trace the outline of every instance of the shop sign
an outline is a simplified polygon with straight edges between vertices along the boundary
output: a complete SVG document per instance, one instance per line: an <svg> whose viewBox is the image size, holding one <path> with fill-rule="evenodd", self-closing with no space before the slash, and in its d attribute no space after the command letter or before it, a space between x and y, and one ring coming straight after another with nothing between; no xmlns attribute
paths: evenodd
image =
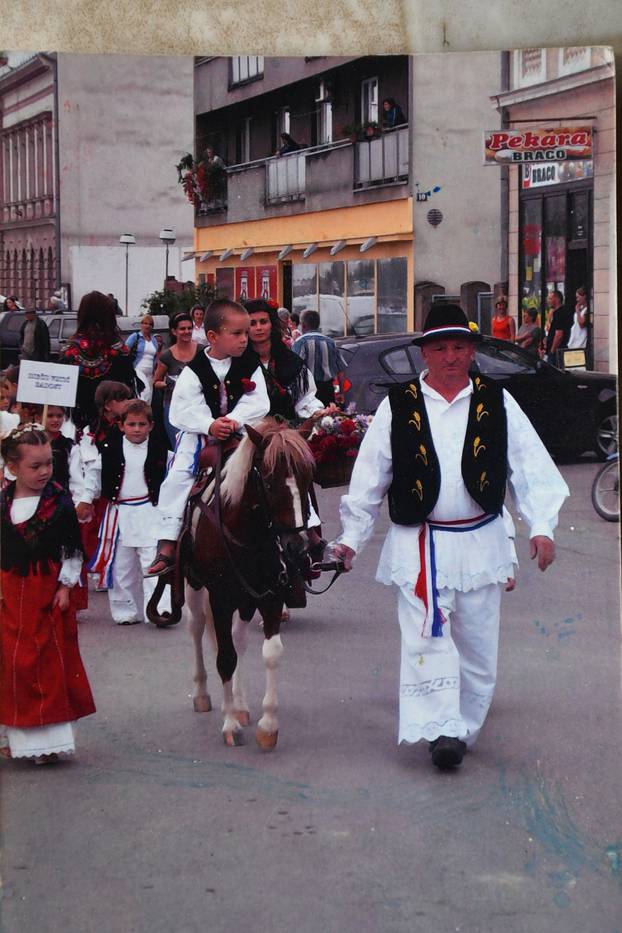
<svg viewBox="0 0 622 933"><path fill-rule="evenodd" d="M592 177L593 173L593 160L577 160L560 163L554 162L543 165L537 165L525 164L521 166L521 186L523 190L581 180Z"/></svg>
<svg viewBox="0 0 622 933"><path fill-rule="evenodd" d="M484 135L484 165L534 163L541 164L588 159L592 159L592 126L566 126L564 127L538 127L487 131Z"/></svg>

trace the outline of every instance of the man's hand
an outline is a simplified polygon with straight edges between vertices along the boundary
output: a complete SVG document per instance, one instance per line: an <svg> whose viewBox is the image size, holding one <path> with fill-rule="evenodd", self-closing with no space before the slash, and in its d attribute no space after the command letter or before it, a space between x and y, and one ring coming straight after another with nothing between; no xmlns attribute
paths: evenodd
<svg viewBox="0 0 622 933"><path fill-rule="evenodd" d="M69 599L70 589L65 585L60 584L57 589L52 602L52 608L59 608L61 612L65 612L69 608L70 598Z"/></svg>
<svg viewBox="0 0 622 933"><path fill-rule="evenodd" d="M329 552L331 558L339 559L343 561L345 573L351 570L353 562L356 552L347 545L338 543L334 544L330 543L327 547L327 551Z"/></svg>
<svg viewBox="0 0 622 933"><path fill-rule="evenodd" d="M236 421L225 416L223 416L214 420L210 426L208 433L218 440L223 441L228 439L240 427Z"/></svg>
<svg viewBox="0 0 622 933"><path fill-rule="evenodd" d="M80 502L76 507L76 513L79 523L87 523L91 521L94 516L94 511L92 503Z"/></svg>
<svg viewBox="0 0 622 933"><path fill-rule="evenodd" d="M505 592L510 592L514 590L516 585L516 580L512 577L508 577L506 581L505 588Z"/></svg>
<svg viewBox="0 0 622 933"><path fill-rule="evenodd" d="M538 556L538 566L541 571L545 571L550 564L552 564L555 558L555 544L551 539L545 536L539 535L530 539L530 554L531 560Z"/></svg>

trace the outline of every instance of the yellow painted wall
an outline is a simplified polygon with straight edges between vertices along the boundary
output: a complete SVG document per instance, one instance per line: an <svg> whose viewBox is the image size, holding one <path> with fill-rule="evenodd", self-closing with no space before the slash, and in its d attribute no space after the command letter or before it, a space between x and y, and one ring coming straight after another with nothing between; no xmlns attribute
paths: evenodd
<svg viewBox="0 0 622 933"><path fill-rule="evenodd" d="M251 246L257 248L280 248L287 244L307 244L315 242L335 242L339 239L356 237L365 240L368 236L397 235L401 237L412 235L412 197L403 199L312 213L306 213L269 218L241 223L195 228L195 251L218 250L222 252L228 248L242 249Z"/></svg>

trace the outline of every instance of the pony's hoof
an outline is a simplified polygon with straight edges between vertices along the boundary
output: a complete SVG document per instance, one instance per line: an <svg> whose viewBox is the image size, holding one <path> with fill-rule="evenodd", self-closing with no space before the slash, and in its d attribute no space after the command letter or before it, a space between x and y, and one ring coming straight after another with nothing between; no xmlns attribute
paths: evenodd
<svg viewBox="0 0 622 933"><path fill-rule="evenodd" d="M257 744L262 751L270 751L275 748L278 740L278 730L273 733L269 733L259 728L256 731L256 740Z"/></svg>
<svg viewBox="0 0 622 933"><path fill-rule="evenodd" d="M240 725L240 726L245 727L250 724L250 716L249 711L245 710L238 711L234 711L233 715Z"/></svg>
<svg viewBox="0 0 622 933"><path fill-rule="evenodd" d="M223 738L224 744L228 747L239 747L244 745L244 736L242 732L232 731L223 732Z"/></svg>
<svg viewBox="0 0 622 933"><path fill-rule="evenodd" d="M193 705L194 711L203 713L210 712L212 708L211 700L209 695L203 695L199 696L195 696L193 699Z"/></svg>

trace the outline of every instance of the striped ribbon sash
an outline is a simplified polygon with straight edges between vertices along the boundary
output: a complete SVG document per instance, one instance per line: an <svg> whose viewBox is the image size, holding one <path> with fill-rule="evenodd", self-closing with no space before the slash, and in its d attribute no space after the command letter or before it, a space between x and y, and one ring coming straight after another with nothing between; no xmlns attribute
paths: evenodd
<svg viewBox="0 0 622 933"><path fill-rule="evenodd" d="M446 620L438 604L438 591L436 583L436 562L434 536L434 532L462 532L471 531L482 527L495 520L499 516L483 513L475 518L450 521L427 521L422 524L419 536L419 542L420 571L414 590L414 594L423 601L426 611L422 632L422 637L443 637L442 627Z"/></svg>
<svg viewBox="0 0 622 933"><path fill-rule="evenodd" d="M87 570L98 574L97 586L111 588L113 584L112 577L114 562L119 536L118 510L120 506L132 507L145 505L151 501L149 496L135 497L108 503L100 526L96 551L87 566Z"/></svg>

